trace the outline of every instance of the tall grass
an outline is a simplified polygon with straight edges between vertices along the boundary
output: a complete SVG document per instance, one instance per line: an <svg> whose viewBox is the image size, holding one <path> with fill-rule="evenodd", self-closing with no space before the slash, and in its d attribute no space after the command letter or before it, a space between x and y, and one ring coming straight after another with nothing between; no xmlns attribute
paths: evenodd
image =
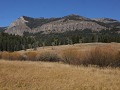
<svg viewBox="0 0 120 90"><path fill-rule="evenodd" d="M39 62L28 62L30 61L23 62L17 61L13 62L2 60L0 62L0 90L120 90L120 68L106 68L102 69L94 67L86 67L82 66L78 67L59 63Z"/></svg>

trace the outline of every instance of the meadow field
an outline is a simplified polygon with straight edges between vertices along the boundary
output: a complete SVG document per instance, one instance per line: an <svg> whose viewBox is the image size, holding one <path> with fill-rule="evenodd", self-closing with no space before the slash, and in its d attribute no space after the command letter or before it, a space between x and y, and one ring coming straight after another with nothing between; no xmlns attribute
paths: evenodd
<svg viewBox="0 0 120 90"><path fill-rule="evenodd" d="M0 90L120 90L120 68L107 68L101 69L97 67L89 66L90 67L78 66L74 66L65 64L57 63L43 62L39 62L23 61L25 62L17 61L9 61L1 60L0 63Z"/></svg>
<svg viewBox="0 0 120 90"><path fill-rule="evenodd" d="M0 55L0 90L120 90L120 44L118 43L89 43L85 44L66 45L58 46L50 46L37 48L37 50L29 49L25 51L24 50L15 52L1 52Z"/></svg>

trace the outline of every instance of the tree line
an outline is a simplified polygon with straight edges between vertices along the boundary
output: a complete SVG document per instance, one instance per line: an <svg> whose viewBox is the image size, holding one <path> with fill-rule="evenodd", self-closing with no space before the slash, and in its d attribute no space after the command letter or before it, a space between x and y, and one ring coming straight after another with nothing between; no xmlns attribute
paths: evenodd
<svg viewBox="0 0 120 90"><path fill-rule="evenodd" d="M6 33L1 32L0 35L0 51L15 51L24 50L32 47L36 47L34 45L35 42L34 39L29 37L23 36L23 37L16 35L10 35Z"/></svg>
<svg viewBox="0 0 120 90"><path fill-rule="evenodd" d="M88 29L82 30L69 31L62 33L56 33L46 34L42 34L42 32L34 34L25 32L24 35L30 37L28 36L32 36L35 37L36 41L38 41L41 46L43 42L46 45L64 45L68 44L83 43L87 43L98 42L107 43L114 42L118 42L119 44L120 40L120 34L117 32L120 31L119 29L115 28L114 29L108 30L102 30L98 32L97 31L93 31Z"/></svg>
<svg viewBox="0 0 120 90"><path fill-rule="evenodd" d="M113 28L115 29L107 30L102 30L98 32L92 31L88 29L84 30L80 30L72 31L61 33L42 34L42 32L34 34L26 32L25 31L24 36L12 35L6 34L8 33L1 32L0 35L0 51L14 51L25 50L30 48L34 48L32 49L36 50L38 46L39 47L50 46L63 45L79 43L86 43L99 42L108 43L112 42L116 42L120 43L120 34L118 33L119 29Z"/></svg>

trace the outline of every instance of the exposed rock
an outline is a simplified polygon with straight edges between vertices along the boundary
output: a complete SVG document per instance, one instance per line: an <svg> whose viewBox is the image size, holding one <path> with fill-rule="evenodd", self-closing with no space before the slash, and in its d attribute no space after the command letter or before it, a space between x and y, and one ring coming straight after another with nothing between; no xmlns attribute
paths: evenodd
<svg viewBox="0 0 120 90"><path fill-rule="evenodd" d="M25 18L21 17L19 18L15 21L12 23L11 24L7 29L8 30L5 30L6 33L18 35L22 36L24 32L30 32L31 30L26 24L26 22L29 22L23 19Z"/></svg>
<svg viewBox="0 0 120 90"><path fill-rule="evenodd" d="M94 22L86 21L82 21L68 20L65 22L63 21L66 19L62 19L57 21L56 21L46 24L42 25L42 26L35 29L35 31L39 32L42 31L45 33L59 33L67 31L82 30L87 29L87 28L95 31L99 31L100 30L105 29L105 27L101 26L98 24Z"/></svg>

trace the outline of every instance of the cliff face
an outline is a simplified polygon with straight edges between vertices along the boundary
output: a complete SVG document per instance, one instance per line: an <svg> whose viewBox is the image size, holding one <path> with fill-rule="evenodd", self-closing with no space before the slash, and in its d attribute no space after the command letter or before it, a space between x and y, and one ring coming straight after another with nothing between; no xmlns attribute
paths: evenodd
<svg viewBox="0 0 120 90"><path fill-rule="evenodd" d="M90 29L94 31L98 31L109 28L107 27L105 27L106 22L110 22L111 21L113 23L117 23L115 22L119 23L118 26L120 26L120 22L116 21L111 19L112 20L106 19L91 19L76 15L70 15L60 18L34 18L26 17L24 16L19 18L10 25L5 32L11 34L20 35L22 36L24 32L35 33L41 32L41 31L46 34L53 33L61 33L67 31L72 31L79 30ZM98 24L101 23L103 24Z"/></svg>
<svg viewBox="0 0 120 90"><path fill-rule="evenodd" d="M19 18L15 21L12 23L11 24L7 29L8 30L5 30L6 33L18 35L23 35L24 32L30 32L31 29L26 25L26 22L29 22L23 19L25 18L21 17Z"/></svg>

